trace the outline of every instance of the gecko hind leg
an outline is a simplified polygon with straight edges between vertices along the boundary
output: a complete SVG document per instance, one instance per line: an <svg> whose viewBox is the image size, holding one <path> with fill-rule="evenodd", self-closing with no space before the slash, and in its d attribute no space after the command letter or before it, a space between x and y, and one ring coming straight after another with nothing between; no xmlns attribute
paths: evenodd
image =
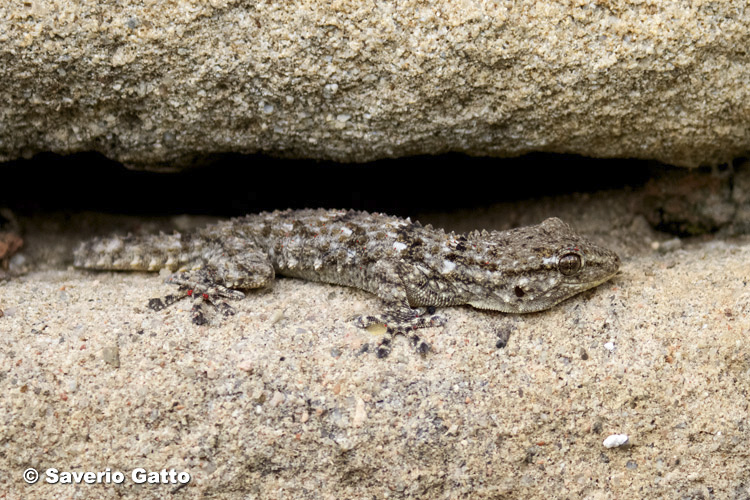
<svg viewBox="0 0 750 500"><path fill-rule="evenodd" d="M181 293L177 295L169 295L161 299L150 299L148 308L160 310L184 298L194 297L197 301L192 308L192 322L200 325L208 323L206 303L225 316L235 315L235 309L222 299L241 300L246 296L240 289L253 289L268 286L274 280L274 268L262 252L254 251L233 240L228 240L221 249L220 264L213 265L203 262L200 268L173 274L165 282L178 286Z"/></svg>
<svg viewBox="0 0 750 500"><path fill-rule="evenodd" d="M209 269L201 269L197 271L177 273L169 277L165 282L179 286L180 294L170 294L162 298L153 298L149 300L148 307L153 310L159 311L185 298L193 297L196 301L191 310L192 322L198 325L208 324L208 313L206 309L206 304L211 305L225 316L235 315L235 309L222 299L228 299L239 300L245 297L245 294L237 290L231 289L217 282L214 272Z"/></svg>

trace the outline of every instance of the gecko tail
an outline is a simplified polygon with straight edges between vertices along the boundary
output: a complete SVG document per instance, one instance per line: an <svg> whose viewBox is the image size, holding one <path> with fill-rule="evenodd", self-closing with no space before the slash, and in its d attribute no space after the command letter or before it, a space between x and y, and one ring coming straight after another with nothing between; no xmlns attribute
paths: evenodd
<svg viewBox="0 0 750 500"><path fill-rule="evenodd" d="M74 252L74 267L98 270L151 271L158 271L165 268L175 271L193 258L189 243L181 234L162 235L126 236L115 236L95 238L81 244Z"/></svg>

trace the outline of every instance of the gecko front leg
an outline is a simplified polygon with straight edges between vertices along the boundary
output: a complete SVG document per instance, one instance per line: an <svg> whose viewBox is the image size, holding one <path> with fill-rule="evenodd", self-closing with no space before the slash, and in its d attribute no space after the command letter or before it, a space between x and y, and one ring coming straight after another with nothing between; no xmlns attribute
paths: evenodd
<svg viewBox="0 0 750 500"><path fill-rule="evenodd" d="M397 334L404 334L419 354L423 355L430 351L430 345L419 338L415 331L419 329L445 325L445 318L435 315L435 307L427 304L418 304L422 307L415 307L410 299L414 294L410 292L404 278L407 274L408 269L402 261L394 263L386 259L374 264L370 275L372 280L377 282L372 291L382 298L386 302L385 312L375 315L362 315L355 318L355 323L359 328L370 329L378 325L385 327L385 335L376 349L376 355L380 358L388 356L391 350L393 336Z"/></svg>
<svg viewBox="0 0 750 500"><path fill-rule="evenodd" d="M354 318L355 323L358 327L370 330L374 327L380 325L385 327L384 337L379 343L376 350L377 358L387 357L391 351L393 337L398 334L405 334L412 345L420 355L425 355L431 350L430 345L421 339L415 330L425 328L441 326L445 324L445 319L440 316L434 315L435 307L417 308L392 306L383 313L376 315L362 315Z"/></svg>

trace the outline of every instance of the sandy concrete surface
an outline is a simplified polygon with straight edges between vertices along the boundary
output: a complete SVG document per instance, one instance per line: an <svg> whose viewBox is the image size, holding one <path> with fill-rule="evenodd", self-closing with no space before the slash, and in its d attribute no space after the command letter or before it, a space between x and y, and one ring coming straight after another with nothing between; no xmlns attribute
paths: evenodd
<svg viewBox="0 0 750 500"><path fill-rule="evenodd" d="M745 338L750 332L750 242L739 240L674 240L652 232L640 217L631 217L617 196L557 201L556 214L622 253L622 271L615 279L545 312L521 316L478 311L468 307L444 308L447 325L421 332L434 350L424 358L415 354L405 338L399 337L390 357L381 360L361 348L378 337L355 327L347 318L379 307L378 298L354 289L284 278L236 303L237 315L207 326L192 325L187 300L158 313L147 309L146 302L174 290L155 275L80 271L70 267L72 246L91 231L82 229L92 216L63 216L26 220L24 263L30 272L0 285L0 498L165 498L330 498L746 498L750 492L748 405L750 354ZM50 469L69 472L123 473L123 484L49 484ZM505 207L474 214L473 226L493 228L495 219L514 219L513 209L533 219L552 209L543 202L533 211ZM190 483L136 484L131 474L137 470L188 472ZM462 215L425 214L425 221L459 227L468 223ZM132 218L107 218L109 228L158 227ZM606 449L602 442L612 434L627 434L628 445ZM41 471L41 481L29 486L21 477L28 467Z"/></svg>
<svg viewBox="0 0 750 500"><path fill-rule="evenodd" d="M192 164L195 158L214 153L233 152L354 161L456 151L475 155L512 156L534 151L651 159L686 166L723 163L750 150L750 101L748 97L750 12L742 0L716 2L644 1L576 2L421 0L386 1L356 0L279 2L112 0L5 0L0 7L0 162L41 152L97 151L133 166L152 169Z"/></svg>

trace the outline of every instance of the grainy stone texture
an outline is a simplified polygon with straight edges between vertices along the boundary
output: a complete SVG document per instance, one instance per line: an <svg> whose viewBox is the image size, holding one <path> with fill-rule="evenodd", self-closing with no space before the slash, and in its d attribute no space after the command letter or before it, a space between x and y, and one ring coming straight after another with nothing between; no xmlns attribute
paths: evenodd
<svg viewBox="0 0 750 500"><path fill-rule="evenodd" d="M544 313L516 316L457 307L440 309L448 324L422 331L435 350L424 359L414 354L405 339L397 340L389 359L357 352L376 337L355 327L347 318L378 306L379 298L354 289L280 277L271 289L251 293L220 326L193 326L188 303L155 313L146 307L147 298L170 292L171 287L146 274L94 273L69 268L75 243L86 237L80 219L61 219L56 232L51 221L27 223L25 255L37 270L0 285L0 428L0 489L11 498L52 498L60 495L105 498L165 498L177 485L135 486L128 475L134 468L187 470L193 481L178 493L185 498L531 498L745 498L750 482L747 461L750 352L745 341L750 331L750 248L747 241L686 241L672 252L652 251L663 237L651 231L641 217L629 216L624 197L610 194L583 202L581 197L515 209L505 207L465 219L433 216L419 220L462 231L465 225L501 229L516 218L527 224L555 214L624 256L621 275ZM25 485L20 476L27 467L83 471L118 470L126 474L124 485ZM629 446L607 449L601 443L611 434L628 434ZM130 218L119 222L123 231L151 225Z"/></svg>
<svg viewBox="0 0 750 500"><path fill-rule="evenodd" d="M189 162L203 154L232 151L352 161L450 151L507 157L530 151L578 153L591 156L648 158L685 166L722 163L750 149L748 81L750 77L750 13L743 2L614 1L610 2L360 1L311 2L181 1L7 0L0 7L0 161L44 151L67 152L95 150L131 165L155 168Z"/></svg>

